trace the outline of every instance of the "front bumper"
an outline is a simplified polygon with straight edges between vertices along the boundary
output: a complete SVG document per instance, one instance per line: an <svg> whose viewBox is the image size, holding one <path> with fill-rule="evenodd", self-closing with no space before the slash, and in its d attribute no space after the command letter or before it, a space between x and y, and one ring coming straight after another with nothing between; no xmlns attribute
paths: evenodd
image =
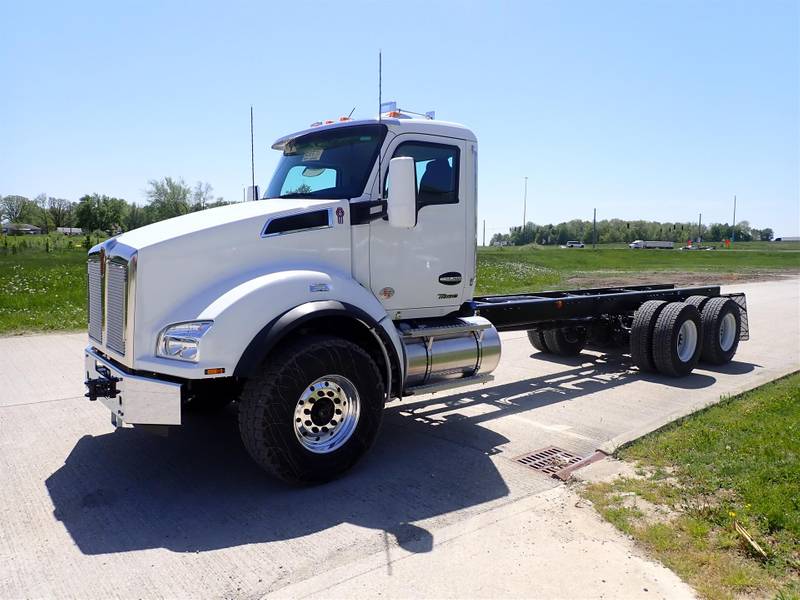
<svg viewBox="0 0 800 600"><path fill-rule="evenodd" d="M85 366L86 384L89 392L86 396L93 400L97 399L111 411L112 423L119 428L122 424L181 425L181 384L128 373L98 353L92 346L85 348Z"/></svg>

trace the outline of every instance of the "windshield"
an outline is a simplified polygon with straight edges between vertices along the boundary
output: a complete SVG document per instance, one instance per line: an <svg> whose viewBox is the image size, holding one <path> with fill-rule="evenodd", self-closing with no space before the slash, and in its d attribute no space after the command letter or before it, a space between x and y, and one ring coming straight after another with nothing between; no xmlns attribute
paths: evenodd
<svg viewBox="0 0 800 600"><path fill-rule="evenodd" d="M387 130L386 126L376 124L337 128L311 133L286 142L283 153L266 193L265 198L314 198L341 199L361 196Z"/></svg>

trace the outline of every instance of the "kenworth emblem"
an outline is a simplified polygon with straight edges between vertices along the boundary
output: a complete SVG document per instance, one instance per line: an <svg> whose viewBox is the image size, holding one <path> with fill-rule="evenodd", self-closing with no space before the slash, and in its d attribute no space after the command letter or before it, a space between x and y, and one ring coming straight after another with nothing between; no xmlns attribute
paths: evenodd
<svg viewBox="0 0 800 600"><path fill-rule="evenodd" d="M446 285L456 285L462 282L462 275L457 272L448 272L439 276L439 283Z"/></svg>
<svg viewBox="0 0 800 600"><path fill-rule="evenodd" d="M338 224L343 224L343 221L345 212L343 208L339 206L336 210L336 212L337 220Z"/></svg>

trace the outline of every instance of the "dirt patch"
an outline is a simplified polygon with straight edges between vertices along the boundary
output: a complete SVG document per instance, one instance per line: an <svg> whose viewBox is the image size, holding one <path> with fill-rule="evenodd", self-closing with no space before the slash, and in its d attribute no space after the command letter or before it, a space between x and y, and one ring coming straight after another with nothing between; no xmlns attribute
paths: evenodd
<svg viewBox="0 0 800 600"><path fill-rule="evenodd" d="M610 287L630 285L642 285L667 282L683 287L710 285L730 285L730 284L791 279L800 277L800 270L763 270L751 272L734 273L726 272L688 272L655 271L639 272L607 271L578 273L564 279L564 287L576 289Z"/></svg>

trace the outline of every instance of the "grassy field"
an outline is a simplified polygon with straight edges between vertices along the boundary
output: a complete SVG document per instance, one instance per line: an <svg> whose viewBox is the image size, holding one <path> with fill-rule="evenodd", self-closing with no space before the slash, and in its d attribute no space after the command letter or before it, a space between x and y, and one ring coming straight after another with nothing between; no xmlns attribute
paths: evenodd
<svg viewBox="0 0 800 600"><path fill-rule="evenodd" d="M800 272L800 243L767 243L753 242L737 244L734 249L702 252L631 250L621 246L577 249L529 246L516 248L479 248L477 293L488 294L603 285L615 285L645 277L648 281L681 283L701 277L713 280L729 273L746 278L762 278L777 273ZM99 238L52 236L0 237L0 334L55 330L82 329L85 325L85 271L86 247L98 242Z"/></svg>
<svg viewBox="0 0 800 600"><path fill-rule="evenodd" d="M588 486L583 492L604 517L643 544L645 548L708 598L736 598L751 594L760 597L800 598L800 374L795 374L704 410L641 439L619 452L619 458L636 464L638 476ZM748 542L745 531L756 544Z"/></svg>
<svg viewBox="0 0 800 600"><path fill-rule="evenodd" d="M716 275L734 274L741 278L762 278L765 273L800 271L800 242L774 243L751 242L736 244L734 249L706 251L652 250L632 250L626 247L618 246L578 249L530 246L481 248L479 252L478 294L489 294L578 287L592 287L603 284L604 280L622 281L629 280L634 276L655 274L652 281L684 281L686 274L693 274L697 278L707 279Z"/></svg>

